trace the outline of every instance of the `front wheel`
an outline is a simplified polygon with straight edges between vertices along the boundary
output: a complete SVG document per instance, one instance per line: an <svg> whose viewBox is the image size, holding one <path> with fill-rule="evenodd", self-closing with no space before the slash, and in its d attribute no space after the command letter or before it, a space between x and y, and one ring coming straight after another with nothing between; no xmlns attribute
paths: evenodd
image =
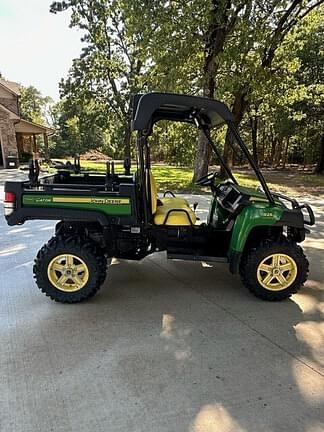
<svg viewBox="0 0 324 432"><path fill-rule="evenodd" d="M35 262L33 270L35 279L39 289L53 300L63 303L76 303L92 297L99 289L105 278L106 274L107 260L102 251L94 242L77 236L65 237L58 236L52 238L48 243L44 245L38 253Z"/></svg>
<svg viewBox="0 0 324 432"><path fill-rule="evenodd" d="M301 247L294 242L281 237L279 241L269 240L262 242L257 246L247 251L243 257L240 267L240 274L244 285L256 296L264 300L272 301L276 301L285 299L296 293L306 280L308 273L309 265Z"/></svg>

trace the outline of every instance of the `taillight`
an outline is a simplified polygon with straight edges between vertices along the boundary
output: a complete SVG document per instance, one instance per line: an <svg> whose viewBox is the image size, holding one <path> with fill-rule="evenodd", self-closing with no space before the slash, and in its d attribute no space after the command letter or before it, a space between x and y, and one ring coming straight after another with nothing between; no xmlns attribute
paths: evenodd
<svg viewBox="0 0 324 432"><path fill-rule="evenodd" d="M15 194L12 192L5 192L5 197L4 202L10 203L14 203L15 201Z"/></svg>
<svg viewBox="0 0 324 432"><path fill-rule="evenodd" d="M9 216L14 211L15 207L16 198L14 193L6 191L5 193L4 204L4 212L5 216Z"/></svg>

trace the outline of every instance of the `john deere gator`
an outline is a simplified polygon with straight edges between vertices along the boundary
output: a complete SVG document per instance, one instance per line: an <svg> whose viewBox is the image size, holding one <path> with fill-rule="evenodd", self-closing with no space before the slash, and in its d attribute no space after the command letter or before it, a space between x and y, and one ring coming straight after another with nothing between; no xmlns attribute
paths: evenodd
<svg viewBox="0 0 324 432"><path fill-rule="evenodd" d="M126 159L123 173L115 173L114 163L108 163L106 174L83 172L77 160L72 169L62 169L53 174L40 177L37 160L31 163L28 181L8 181L5 185L5 216L9 225L19 225L31 220L57 220L54 236L39 250L33 269L38 288L53 300L65 303L79 302L93 296L105 281L107 270L107 260L113 257L130 260L139 260L158 251L166 251L167 258L196 261L220 261L228 264L231 274L239 273L243 284L259 298L272 301L284 299L297 292L306 280L308 272L308 262L300 245L308 231L305 225L313 225L315 221L313 212L309 204L301 204L290 197L271 192L262 174L250 154L235 125L233 117L227 106L221 102L206 98L164 93L135 94L132 101L132 130L137 134L136 145L136 167L131 174L130 161ZM175 195L172 191L158 194L158 188L151 169L150 152L150 140L155 124L162 120L193 124L203 133L214 155L218 159L225 177L220 178L218 171L210 172L195 182L210 189L210 206L207 222L197 221L196 204L192 208L186 199ZM211 137L212 129L222 126L229 128L235 143L254 172L260 184L259 190L247 188L239 184Z"/></svg>

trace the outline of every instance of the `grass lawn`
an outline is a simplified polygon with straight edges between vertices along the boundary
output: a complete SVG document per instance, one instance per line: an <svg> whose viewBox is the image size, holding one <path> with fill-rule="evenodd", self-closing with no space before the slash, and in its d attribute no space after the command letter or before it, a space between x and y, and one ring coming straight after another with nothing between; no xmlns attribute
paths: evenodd
<svg viewBox="0 0 324 432"><path fill-rule="evenodd" d="M324 175L318 175L289 170L264 170L263 172L271 190L291 194L297 193L324 194ZM161 191L169 189L174 191L204 193L209 192L209 188L202 188L197 186L192 183L192 178L193 172L192 168L181 167L177 167L161 164L156 164L152 166L152 171L155 178ZM258 187L259 183L252 172L248 170L238 169L234 169L234 174L240 184L250 187ZM90 171L105 172L106 167L104 162L87 161L81 160L81 167ZM123 168L122 164L115 164L115 172L122 172Z"/></svg>

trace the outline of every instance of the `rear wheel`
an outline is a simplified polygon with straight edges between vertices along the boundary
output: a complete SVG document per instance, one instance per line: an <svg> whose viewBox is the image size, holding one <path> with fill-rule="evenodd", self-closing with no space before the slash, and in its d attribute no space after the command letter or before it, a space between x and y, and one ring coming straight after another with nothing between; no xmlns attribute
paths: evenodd
<svg viewBox="0 0 324 432"><path fill-rule="evenodd" d="M38 252L33 269L36 282L40 290L52 299L59 302L66 303L76 303L91 297L97 292L104 281L106 274L107 260L102 251L94 242L77 236L69 237L62 237L58 236L53 238Z"/></svg>
<svg viewBox="0 0 324 432"><path fill-rule="evenodd" d="M280 241L268 240L261 243L257 246L251 249L243 256L240 268L240 273L243 283L254 295L265 300L274 301L282 300L288 298L300 288L307 279L309 265L301 247L294 242L281 237Z"/></svg>

